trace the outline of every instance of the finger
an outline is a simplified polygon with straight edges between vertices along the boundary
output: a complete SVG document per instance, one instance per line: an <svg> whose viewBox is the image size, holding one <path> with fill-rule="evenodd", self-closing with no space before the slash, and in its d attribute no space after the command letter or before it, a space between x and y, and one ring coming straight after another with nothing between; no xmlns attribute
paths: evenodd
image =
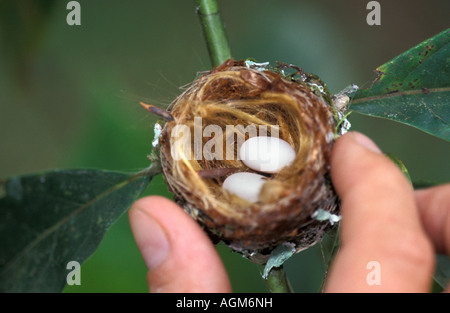
<svg viewBox="0 0 450 313"><path fill-rule="evenodd" d="M412 188L406 178L388 158L383 155L375 144L367 137L358 133L350 133L338 139L333 148L331 160L331 173L333 184L341 199L341 246L332 265L325 289L332 292L424 292L429 291L434 264L433 251L420 223Z"/></svg>
<svg viewBox="0 0 450 313"><path fill-rule="evenodd" d="M137 244L149 270L147 278L150 292L227 292L231 291L229 280L225 269L221 260L212 243L196 222L177 205L171 201L162 197L153 196L143 198L135 202L129 212L129 220Z"/></svg>
<svg viewBox="0 0 450 313"><path fill-rule="evenodd" d="M416 191L415 195L416 197L416 201L425 230L433 242L433 243L436 248L437 252L450 255L450 184L443 185L430 188Z"/></svg>

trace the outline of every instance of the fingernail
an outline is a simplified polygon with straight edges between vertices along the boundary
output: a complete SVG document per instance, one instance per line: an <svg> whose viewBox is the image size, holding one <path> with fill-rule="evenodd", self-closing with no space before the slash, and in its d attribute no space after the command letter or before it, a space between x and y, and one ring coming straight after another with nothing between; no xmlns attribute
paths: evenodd
<svg viewBox="0 0 450 313"><path fill-rule="evenodd" d="M358 132L352 132L353 139L358 143L368 149L372 151L377 153L381 153L381 151L375 143L368 137Z"/></svg>
<svg viewBox="0 0 450 313"><path fill-rule="evenodd" d="M158 222L147 213L145 211L138 208L132 208L130 211L130 222L133 234L138 247L149 270L151 270L159 266L166 258L168 256L170 247L168 239L165 232ZM135 215L132 218L131 215Z"/></svg>

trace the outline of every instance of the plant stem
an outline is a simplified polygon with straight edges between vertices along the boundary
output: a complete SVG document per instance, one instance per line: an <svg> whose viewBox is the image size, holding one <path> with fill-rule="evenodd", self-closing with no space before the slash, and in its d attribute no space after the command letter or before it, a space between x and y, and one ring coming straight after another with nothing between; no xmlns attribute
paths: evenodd
<svg viewBox="0 0 450 313"><path fill-rule="evenodd" d="M195 0L198 6L197 11L200 19L201 27L202 27L212 64L215 67L221 64L226 60L231 58L231 53L225 31L224 25L221 18L218 4L216 0Z"/></svg>
<svg viewBox="0 0 450 313"><path fill-rule="evenodd" d="M292 293L294 292L290 283L287 277L283 266L275 267L271 269L266 280L265 280L268 291L272 293ZM260 271L264 272L265 265L260 265Z"/></svg>

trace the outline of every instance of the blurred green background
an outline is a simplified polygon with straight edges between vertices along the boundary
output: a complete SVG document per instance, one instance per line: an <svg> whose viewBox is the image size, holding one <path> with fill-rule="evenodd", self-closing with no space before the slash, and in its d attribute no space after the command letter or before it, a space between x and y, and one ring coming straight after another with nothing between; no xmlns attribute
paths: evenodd
<svg viewBox="0 0 450 313"><path fill-rule="evenodd" d="M68 0L1 0L0 8L0 177L58 168L96 168L127 171L137 171L149 165L146 156L150 151L155 118L139 106L139 100L166 107L180 92L179 88L193 80L197 71L208 70L210 66L193 0L143 0L119 1L81 0L81 26L69 26L66 22ZM381 0L381 26L367 26L367 1L357 0L296 0L219 0L233 55L237 59L252 57L260 61L280 61L292 63L321 76L332 92L338 92L352 82L363 88L374 79L374 69L402 52L448 27L450 4L448 0ZM97 252L81 268L81 286L66 287L66 292L147 292L146 269L134 242L125 214L108 232ZM350 119L354 130L362 131L372 137L384 151L394 153L406 164L413 179L450 181L450 144L413 129L387 121L353 114ZM324 272L323 252L320 244L288 260L286 268L296 292L318 292ZM219 244L218 249L225 263L235 292L264 292L265 288L256 266ZM145 194L160 194L170 197L162 177L156 177Z"/></svg>

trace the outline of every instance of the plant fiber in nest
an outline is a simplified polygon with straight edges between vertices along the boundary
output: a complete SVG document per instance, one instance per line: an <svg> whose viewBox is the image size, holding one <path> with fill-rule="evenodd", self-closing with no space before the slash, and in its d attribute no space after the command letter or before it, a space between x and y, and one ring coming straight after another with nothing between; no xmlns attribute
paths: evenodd
<svg viewBox="0 0 450 313"><path fill-rule="evenodd" d="M329 178L329 159L334 137L335 123L332 106L305 83L286 78L274 71L262 71L246 67L243 61L228 60L220 66L199 78L172 103L169 109L174 120L165 123L160 140L160 150L163 172L169 187L178 203L207 230L211 237L222 240L232 248L257 263L264 263L272 250L281 243L291 243L298 252L312 245L321 239L330 225L328 221L318 221L310 217L318 208L336 214L338 209L337 198ZM229 172L253 172L238 159L239 144L249 138L249 132L244 129L250 125L267 126L268 136L276 129L280 138L286 141L294 148L296 155L294 162L277 173L269 176L263 186L257 203L251 203L223 189L222 184L228 173L224 170L221 177L206 178L199 174L211 169L233 169ZM194 134L200 134L209 125L218 125L223 133L200 137L201 144L194 142ZM173 136L175 125L186 125L192 136ZM218 158L208 158L202 150L206 145L212 149ZM194 124L194 117L201 117L202 125ZM227 125L242 125L231 130L227 132ZM195 159L196 148L201 154L201 158ZM234 152L232 157L226 155L227 149ZM177 158L171 157L175 150L179 153Z"/></svg>

